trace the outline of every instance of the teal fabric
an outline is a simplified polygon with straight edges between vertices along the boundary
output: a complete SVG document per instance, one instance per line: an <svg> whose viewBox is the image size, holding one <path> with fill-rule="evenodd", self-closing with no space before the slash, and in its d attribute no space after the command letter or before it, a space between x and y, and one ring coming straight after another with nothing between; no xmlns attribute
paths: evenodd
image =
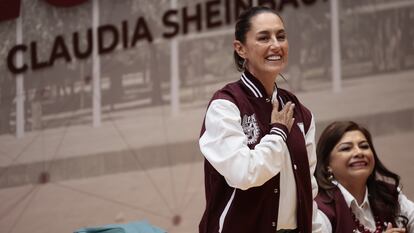
<svg viewBox="0 0 414 233"><path fill-rule="evenodd" d="M140 221L136 222L132 222L123 224L113 224L97 227L92 227L82 228L75 231L74 233L166 233L166 231L160 228L151 225L145 221Z"/></svg>

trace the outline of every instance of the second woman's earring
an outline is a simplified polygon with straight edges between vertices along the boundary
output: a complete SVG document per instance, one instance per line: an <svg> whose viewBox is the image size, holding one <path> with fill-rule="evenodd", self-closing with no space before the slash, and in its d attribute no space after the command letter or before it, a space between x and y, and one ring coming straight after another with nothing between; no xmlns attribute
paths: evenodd
<svg viewBox="0 0 414 233"><path fill-rule="evenodd" d="M333 177L332 169L330 168L327 169L328 175L328 177L327 177L329 181L335 180L334 179L334 175Z"/></svg>
<svg viewBox="0 0 414 233"><path fill-rule="evenodd" d="M247 64L246 59L244 59L243 62L242 66L243 72L246 68L246 62Z"/></svg>

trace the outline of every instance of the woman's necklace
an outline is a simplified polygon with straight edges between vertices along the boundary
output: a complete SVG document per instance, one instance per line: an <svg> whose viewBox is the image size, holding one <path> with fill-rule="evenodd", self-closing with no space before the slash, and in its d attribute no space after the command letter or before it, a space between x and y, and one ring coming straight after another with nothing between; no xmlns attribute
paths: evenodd
<svg viewBox="0 0 414 233"><path fill-rule="evenodd" d="M353 232L357 232L355 231L357 230L362 233L382 233L383 231L383 226L379 220L378 217L375 217L376 223L376 229L373 231L370 230L362 224L360 222L356 217L351 208L350 209L352 216L354 222L356 227Z"/></svg>

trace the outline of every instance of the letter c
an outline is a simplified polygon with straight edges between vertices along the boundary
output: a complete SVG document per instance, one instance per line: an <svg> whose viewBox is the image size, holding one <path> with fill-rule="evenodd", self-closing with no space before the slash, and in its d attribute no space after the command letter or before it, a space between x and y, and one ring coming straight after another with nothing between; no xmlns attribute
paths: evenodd
<svg viewBox="0 0 414 233"><path fill-rule="evenodd" d="M25 45L15 45L9 52L7 58L7 64L9 69L13 74L17 74L25 72L28 68L27 64L23 64L23 66L21 67L16 67L14 63L14 59L17 52L19 51L24 52L27 50L27 46Z"/></svg>

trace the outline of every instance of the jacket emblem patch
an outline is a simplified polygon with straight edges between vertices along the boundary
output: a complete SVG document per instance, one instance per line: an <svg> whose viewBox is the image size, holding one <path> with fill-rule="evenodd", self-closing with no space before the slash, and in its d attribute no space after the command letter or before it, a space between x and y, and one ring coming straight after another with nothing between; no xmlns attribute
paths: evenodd
<svg viewBox="0 0 414 233"><path fill-rule="evenodd" d="M250 115L252 116L245 115L243 116L242 123L242 127L244 132L247 137L247 143L250 145L256 143L259 137L260 131L255 114Z"/></svg>

